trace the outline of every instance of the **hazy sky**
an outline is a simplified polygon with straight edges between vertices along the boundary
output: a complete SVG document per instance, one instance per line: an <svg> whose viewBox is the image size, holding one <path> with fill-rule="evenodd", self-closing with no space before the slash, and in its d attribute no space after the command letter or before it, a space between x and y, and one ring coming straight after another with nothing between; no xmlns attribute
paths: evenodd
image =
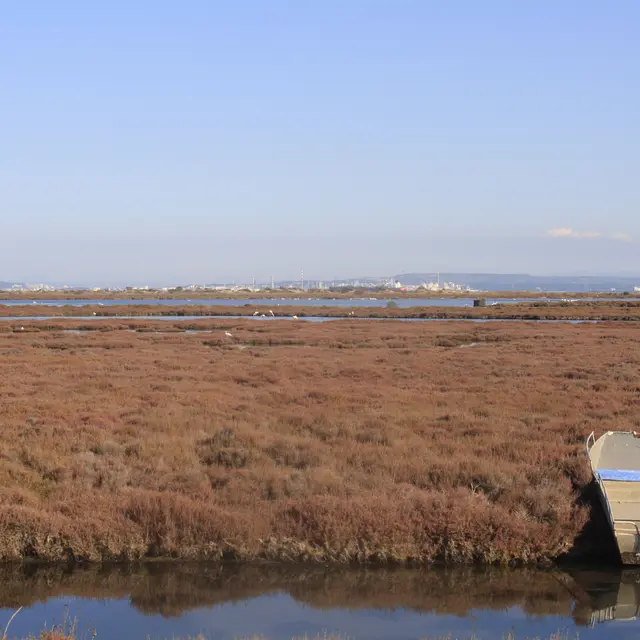
<svg viewBox="0 0 640 640"><path fill-rule="evenodd" d="M0 0L0 279L86 283L217 281L298 277L301 267L309 277L381 275L410 271L522 271L540 273L640 271L637 240L640 236L640 6L636 0L293 0L111 0L105 3L82 0Z"/></svg>

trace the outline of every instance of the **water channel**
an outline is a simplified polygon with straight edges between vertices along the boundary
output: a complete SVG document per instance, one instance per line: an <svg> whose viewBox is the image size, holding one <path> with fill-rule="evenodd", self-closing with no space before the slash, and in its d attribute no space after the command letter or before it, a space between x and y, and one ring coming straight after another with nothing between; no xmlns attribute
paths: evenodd
<svg viewBox="0 0 640 640"><path fill-rule="evenodd" d="M342 638L376 640L455 638L500 639L512 631L515 638L546 638L559 631L571 639L600 640L613 637L623 639L640 638L640 571L619 569L507 570L470 568L444 569L406 569L332 570L320 567L157 564L135 567L81 568L18 566L0 567L0 624L3 628L16 608L24 607L12 621L9 636L21 638L57 623L76 621L79 637L90 638L94 629L98 638L138 639L149 638L184 638L200 634L216 640L228 640L259 636L276 640L338 632Z"/></svg>
<svg viewBox="0 0 640 640"><path fill-rule="evenodd" d="M529 323L598 324L601 320L579 319L521 319L497 318L357 318L318 316L310 316L294 318L284 316L278 317L243 316L237 315L220 316L216 315L206 316L155 316L149 315L81 316L0 316L0 322L8 321L17 322L35 322L75 320L96 322L113 320L126 321L171 321L180 322L214 320L298 321L313 322L335 322L340 321L359 322L363 321L410 322L441 322L502 323L506 322ZM187 330L186 333L209 332L206 328L199 330ZM87 333L91 330L66 330L78 333Z"/></svg>

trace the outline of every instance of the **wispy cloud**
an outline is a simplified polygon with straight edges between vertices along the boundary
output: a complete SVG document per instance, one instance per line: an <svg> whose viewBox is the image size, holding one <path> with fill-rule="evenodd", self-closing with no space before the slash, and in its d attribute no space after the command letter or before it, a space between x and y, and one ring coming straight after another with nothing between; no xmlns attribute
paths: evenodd
<svg viewBox="0 0 640 640"><path fill-rule="evenodd" d="M610 237L615 240L626 242L628 242L632 240L632 238L630 234L626 232L614 232Z"/></svg>
<svg viewBox="0 0 640 640"><path fill-rule="evenodd" d="M627 242L632 240L630 233L625 232L616 232L609 234L604 234L598 231L586 230L578 230L568 227L557 227L548 230L545 235L555 238L593 239L601 238Z"/></svg>
<svg viewBox="0 0 640 640"><path fill-rule="evenodd" d="M589 239L601 237L601 233L596 231L581 231L566 227L554 228L547 231L548 236L559 238L574 238Z"/></svg>

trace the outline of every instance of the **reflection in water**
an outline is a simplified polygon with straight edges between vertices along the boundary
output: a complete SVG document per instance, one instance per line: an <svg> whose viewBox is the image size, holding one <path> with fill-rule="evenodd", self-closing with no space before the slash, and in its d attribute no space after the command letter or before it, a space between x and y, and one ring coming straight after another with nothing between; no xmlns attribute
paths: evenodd
<svg viewBox="0 0 640 640"><path fill-rule="evenodd" d="M548 620L548 634L562 627L593 627L588 637L603 638L596 630L638 617L640 600L640 570L598 571L591 570L545 571L530 569L508 570L471 568L419 570L400 569L332 570L319 567L304 568L278 565L256 565L252 566L160 563L136 566L92 567L87 568L39 567L35 565L0 567L0 608L10 611L20 606L33 607L20 615L27 631L38 630L45 621L36 618L43 615L37 604L76 597L111 601L139 612L136 632L128 637L146 637L149 616L161 616L172 630L168 634L183 633L179 617L189 613L196 616L215 607L219 625L226 607L261 601L263 606L251 605L258 611L275 607L294 608L293 619L300 625L299 632L312 631L303 624L313 625L318 612L324 612L324 619L329 620L339 611L364 612L369 618L394 611L401 631L403 617L409 620L427 614L440 620L441 632L451 629L457 616L466 616L462 631L470 633L476 631L468 622L480 615L485 627L500 634L479 637L499 637L510 630L516 610L522 634L540 630L530 628L530 620ZM242 629L219 629L215 637L232 637L241 633ZM629 621L623 629L638 632L637 624ZM290 637L293 630L287 627L279 637ZM359 638L370 637L363 633L356 633Z"/></svg>
<svg viewBox="0 0 640 640"><path fill-rule="evenodd" d="M577 602L574 612L574 617L579 624L587 624L591 626L615 620L637 620L640 616L640 570L636 569L624 570L615 571L600 571L594 570L575 572L571 575L571 586L574 591Z"/></svg>
<svg viewBox="0 0 640 640"><path fill-rule="evenodd" d="M122 566L95 568L67 569L33 566L0 568L0 607L18 607L62 595L108 598L129 597L132 605L141 612L167 616L180 615L187 610L284 591L300 602L323 609L347 606L351 608L400 608L463 615L474 609L501 609L517 605L530 614L570 614L573 595L553 573L526 569L509 571L495 569L389 570L328 570L318 567L307 569L277 565L246 566L160 563L133 567Z"/></svg>

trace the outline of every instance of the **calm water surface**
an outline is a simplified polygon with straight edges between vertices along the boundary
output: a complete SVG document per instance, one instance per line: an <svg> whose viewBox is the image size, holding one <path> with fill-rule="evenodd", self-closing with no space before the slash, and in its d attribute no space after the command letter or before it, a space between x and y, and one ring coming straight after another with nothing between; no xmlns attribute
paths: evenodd
<svg viewBox="0 0 640 640"><path fill-rule="evenodd" d="M0 316L0 321L63 321L67 319L75 319L79 321L89 320L97 322L119 320L150 320L183 322L188 321L218 320L294 321L317 322L329 322L348 321L352 322L371 321L402 322L461 322L484 323L509 322L589 324L598 324L600 320L553 319L538 319L480 318L354 318L319 316L309 316L295 319L288 317L270 317L230 315L226 316L213 315L205 316L152 316L146 315L88 316ZM67 330L79 333L90 332L87 330ZM186 333L197 333L198 331L191 330ZM200 331L209 331L204 329Z"/></svg>
<svg viewBox="0 0 640 640"><path fill-rule="evenodd" d="M156 565L128 568L65 570L60 568L0 567L0 625L4 626L17 607L24 606L11 625L10 636L23 636L68 618L77 620L79 632L95 628L98 638L137 639L183 637L202 633L211 638L228 640L256 635L282 640L306 634L338 632L353 639L405 640L452 635L464 639L475 633L479 639L496 639L513 630L517 638L547 636L560 630L587 640L640 638L640 624L636 619L640 602L640 571L556 570L552 571L459 569L453 570L355 570L300 569L271 566Z"/></svg>

